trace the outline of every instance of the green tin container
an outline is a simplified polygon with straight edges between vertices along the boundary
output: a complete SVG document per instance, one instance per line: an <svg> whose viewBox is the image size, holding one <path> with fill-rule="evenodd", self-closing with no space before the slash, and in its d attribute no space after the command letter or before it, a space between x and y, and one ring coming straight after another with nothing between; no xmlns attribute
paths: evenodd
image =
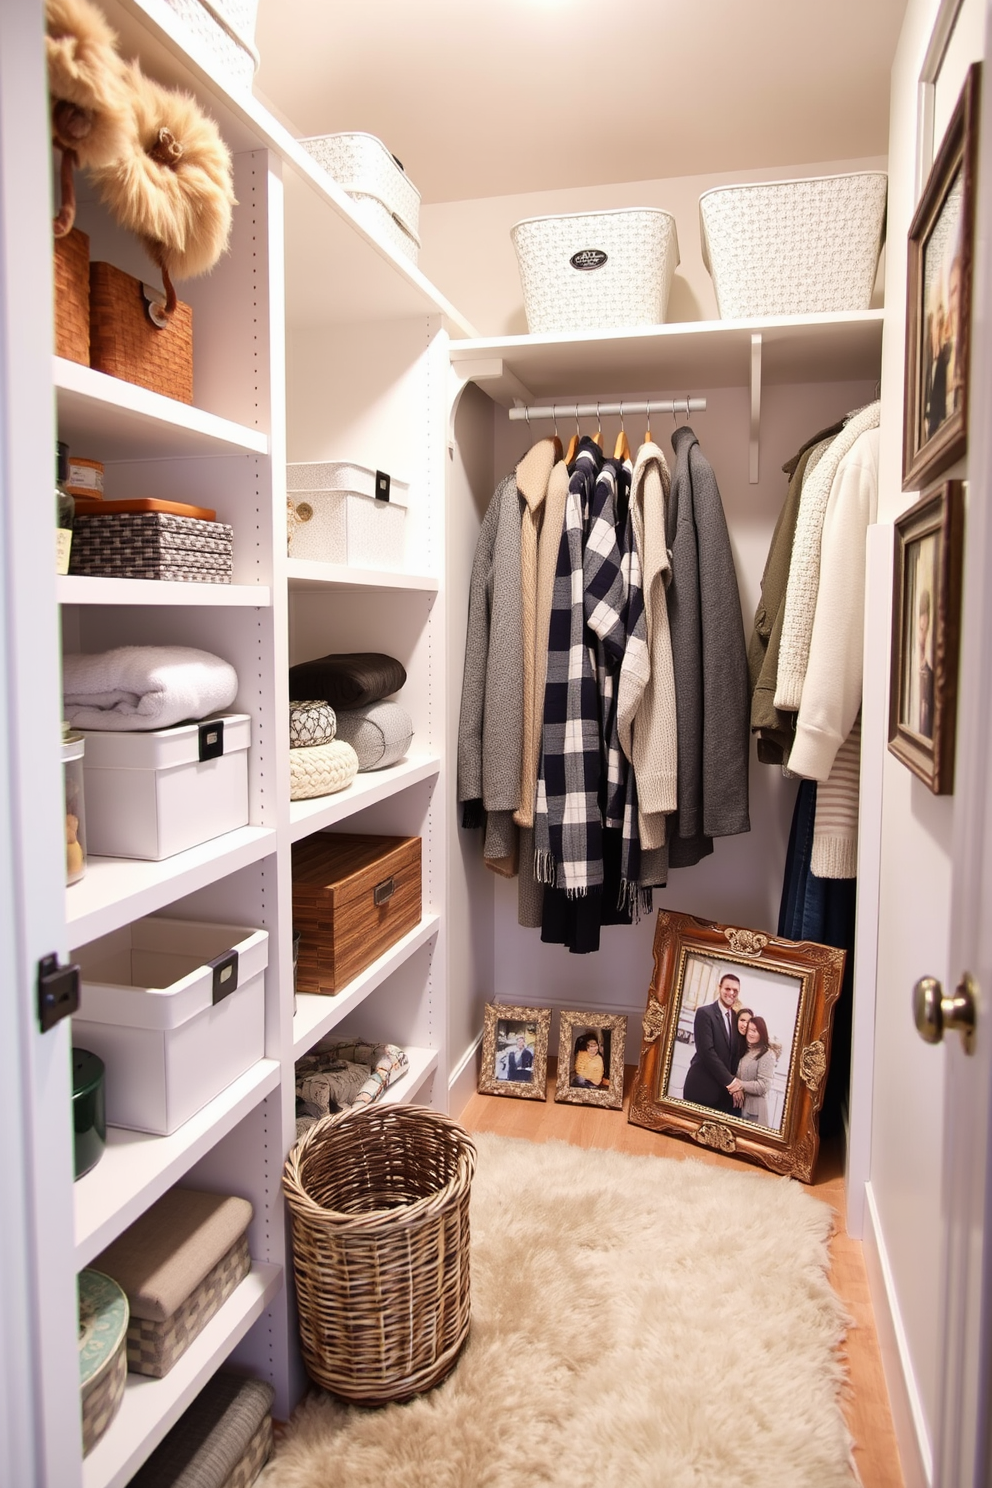
<svg viewBox="0 0 992 1488"><path fill-rule="evenodd" d="M73 1074L73 1095L75 1178L79 1179L96 1165L103 1153L106 1143L105 1089L104 1083L105 1067L103 1061L95 1054L85 1049L72 1048Z"/></svg>

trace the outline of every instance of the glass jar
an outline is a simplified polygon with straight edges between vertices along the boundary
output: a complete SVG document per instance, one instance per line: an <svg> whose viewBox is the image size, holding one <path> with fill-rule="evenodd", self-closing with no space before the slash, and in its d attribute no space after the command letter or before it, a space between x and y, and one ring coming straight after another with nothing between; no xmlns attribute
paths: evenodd
<svg viewBox="0 0 992 1488"><path fill-rule="evenodd" d="M68 574L75 507L75 500L66 488L69 459L69 446L61 441L57 444L56 484L55 491L56 498L57 548L57 574L62 575Z"/></svg>
<svg viewBox="0 0 992 1488"><path fill-rule="evenodd" d="M85 740L83 735L70 729L69 724L63 724L62 753L64 780L66 858L66 883L71 884L81 879L85 872L86 852L83 763Z"/></svg>

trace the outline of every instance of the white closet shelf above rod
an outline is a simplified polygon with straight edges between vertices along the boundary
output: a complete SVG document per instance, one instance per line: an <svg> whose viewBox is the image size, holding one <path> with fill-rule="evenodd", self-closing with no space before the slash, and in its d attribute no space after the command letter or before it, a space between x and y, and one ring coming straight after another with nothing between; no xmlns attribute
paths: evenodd
<svg viewBox="0 0 992 1488"><path fill-rule="evenodd" d="M623 417L667 413L688 415L692 413L705 412L707 407L706 397L688 397L660 400L626 399L616 402L558 403L547 405L530 405L518 403L507 411L511 421L528 421L535 419L573 419L619 416Z"/></svg>

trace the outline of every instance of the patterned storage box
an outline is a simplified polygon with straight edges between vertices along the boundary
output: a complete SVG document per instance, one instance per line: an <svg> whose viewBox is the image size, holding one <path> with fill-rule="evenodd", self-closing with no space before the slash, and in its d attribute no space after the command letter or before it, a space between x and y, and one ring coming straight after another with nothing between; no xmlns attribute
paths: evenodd
<svg viewBox="0 0 992 1488"><path fill-rule="evenodd" d="M129 1483L132 1488L249 1488L255 1482L270 1454L274 1438L270 1413L274 1392L268 1383L220 1372L211 1379Z"/></svg>
<svg viewBox="0 0 992 1488"><path fill-rule="evenodd" d="M74 227L66 236L54 240L53 255L55 353L59 356L88 366L90 362L90 313L89 236Z"/></svg>
<svg viewBox="0 0 992 1488"><path fill-rule="evenodd" d="M203 583L231 583L233 568L233 528L227 524L157 512L78 515L74 523L69 573L96 576Z"/></svg>
<svg viewBox="0 0 992 1488"><path fill-rule="evenodd" d="M346 462L289 463L287 470L289 536L288 549L291 558L399 571L404 564L406 508L409 500L409 484L372 468Z"/></svg>
<svg viewBox="0 0 992 1488"><path fill-rule="evenodd" d="M128 1321L128 1306L124 1292L116 1281L97 1269L87 1268L79 1274L77 1281L79 1318L78 1339L82 1419L83 1456L87 1455L106 1432L117 1413L123 1398L127 1371L125 1344Z"/></svg>
<svg viewBox="0 0 992 1488"><path fill-rule="evenodd" d="M419 219L420 193L405 173L402 166L379 139L369 133L353 132L306 138L298 141L315 160L347 193L352 201L356 215L372 234L384 240L416 264L419 254Z"/></svg>
<svg viewBox="0 0 992 1488"><path fill-rule="evenodd" d="M716 188L699 197L700 230L704 263L712 275L720 318L739 318L855 311L869 308L884 231L888 177L884 173L866 172L807 179Z"/></svg>
<svg viewBox="0 0 992 1488"><path fill-rule="evenodd" d="M159 1378L167 1374L252 1268L246 1231L252 1217L252 1205L245 1199L176 1188L165 1194L101 1255L96 1265L124 1289L131 1314L127 1329L127 1368L132 1372Z"/></svg>
<svg viewBox="0 0 992 1488"><path fill-rule="evenodd" d="M221 81L238 88L250 90L260 57L253 41L259 0L165 0L167 4L204 50L212 64L211 73Z"/></svg>

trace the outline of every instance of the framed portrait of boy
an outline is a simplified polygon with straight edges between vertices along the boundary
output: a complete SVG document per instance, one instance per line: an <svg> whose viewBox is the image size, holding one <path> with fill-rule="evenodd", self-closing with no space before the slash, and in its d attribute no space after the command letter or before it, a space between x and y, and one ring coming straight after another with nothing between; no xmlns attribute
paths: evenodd
<svg viewBox="0 0 992 1488"><path fill-rule="evenodd" d="M559 1046L555 1095L556 1102L595 1105L618 1110L622 1108L627 1016L562 1010L560 1017Z"/></svg>
<svg viewBox="0 0 992 1488"><path fill-rule="evenodd" d="M920 499L896 520L894 527L893 611L890 671L890 707L888 748L936 794L953 793L963 550L964 494L962 481L947 481Z"/></svg>
<svg viewBox="0 0 992 1488"><path fill-rule="evenodd" d="M976 63L971 68L929 175L908 234L907 301L903 453L903 491L920 490L962 456L967 449L975 198L981 65Z"/></svg>
<svg viewBox="0 0 992 1488"><path fill-rule="evenodd" d="M789 940L663 910L658 913L654 941L654 972L643 1022L640 1060L628 1116L631 1123L691 1139L700 1145L748 1159L781 1174L810 1182L818 1153L818 1118L829 1060L833 1010L841 989L845 952L831 947Z"/></svg>
<svg viewBox="0 0 992 1488"><path fill-rule="evenodd" d="M546 1097L547 1057L551 1013L549 1009L487 1004L484 1010L482 1061L478 1089L482 1093L545 1101Z"/></svg>

